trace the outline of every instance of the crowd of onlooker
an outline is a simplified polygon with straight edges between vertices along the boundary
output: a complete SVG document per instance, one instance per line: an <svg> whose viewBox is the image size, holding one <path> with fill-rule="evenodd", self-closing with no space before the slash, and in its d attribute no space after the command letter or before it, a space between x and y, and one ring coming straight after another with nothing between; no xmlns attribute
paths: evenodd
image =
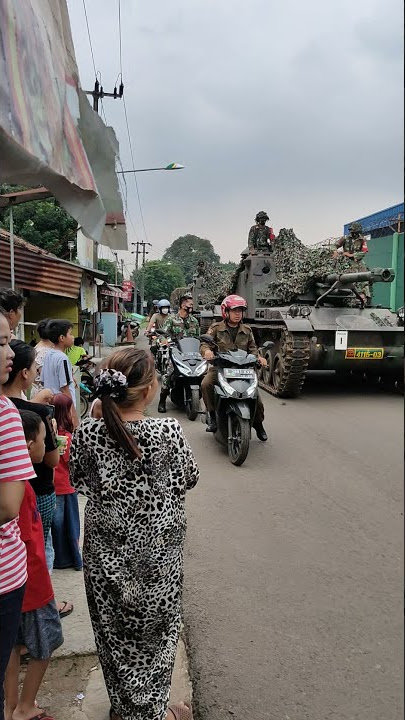
<svg viewBox="0 0 405 720"><path fill-rule="evenodd" d="M86 592L95 639L111 704L111 720L192 720L191 708L183 704L168 706L172 673L180 629L186 491L196 484L199 474L192 452L176 419L156 419L145 413L158 388L153 356L132 346L116 351L101 365L95 379L97 405L90 417L79 423L72 367L85 355L82 338L74 339L71 322L61 319L42 319L37 326L38 342L28 344L14 337L25 298L13 290L0 291L0 720L55 720L37 706L37 695L53 652L63 643L61 619L75 611L71 599L55 599L52 583L52 569L82 568L78 491L87 497L83 558ZM18 685L21 660L28 662L21 689Z"/></svg>

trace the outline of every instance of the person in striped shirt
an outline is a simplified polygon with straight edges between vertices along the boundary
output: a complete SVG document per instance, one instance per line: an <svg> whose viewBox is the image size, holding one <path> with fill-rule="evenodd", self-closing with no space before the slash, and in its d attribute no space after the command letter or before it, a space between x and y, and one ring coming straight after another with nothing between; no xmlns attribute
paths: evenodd
<svg viewBox="0 0 405 720"><path fill-rule="evenodd" d="M2 385L6 382L11 369L14 355L9 345L10 339L10 328L4 310L0 306L0 720L4 720L4 675L16 637L19 624L27 574L26 548L21 538L18 522L19 511L24 495L26 481L33 479L35 475L28 451L19 413L11 401L1 394Z"/></svg>

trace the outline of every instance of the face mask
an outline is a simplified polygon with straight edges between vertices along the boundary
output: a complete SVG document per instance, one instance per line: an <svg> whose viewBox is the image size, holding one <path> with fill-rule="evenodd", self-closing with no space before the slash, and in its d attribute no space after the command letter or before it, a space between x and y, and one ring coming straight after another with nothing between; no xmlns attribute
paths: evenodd
<svg viewBox="0 0 405 720"><path fill-rule="evenodd" d="M165 315L169 313L169 308L165 307L161 309L161 314L164 314Z"/></svg>

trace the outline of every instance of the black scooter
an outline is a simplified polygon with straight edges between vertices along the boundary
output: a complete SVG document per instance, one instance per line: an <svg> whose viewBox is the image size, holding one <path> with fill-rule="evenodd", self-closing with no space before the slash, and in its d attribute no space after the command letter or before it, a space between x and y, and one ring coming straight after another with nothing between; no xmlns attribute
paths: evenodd
<svg viewBox="0 0 405 720"><path fill-rule="evenodd" d="M196 419L200 411L201 389L202 380L208 369L208 362L202 358L199 350L200 346L200 339L190 338L175 339L167 338L169 349L169 356L173 366L173 371L170 377L170 396L173 403L180 407L185 407L188 418L193 421ZM159 336L165 334L161 329L154 332Z"/></svg>
<svg viewBox="0 0 405 720"><path fill-rule="evenodd" d="M235 350L217 354L211 362L217 369L217 378L215 384L215 412L217 429L215 433L216 439L227 446L230 461L237 466L242 465L248 455L251 436L251 431L256 413L258 398L258 380L256 370L258 366L257 358L243 350ZM203 335L199 341L209 344L214 353L218 350L217 346L210 335Z"/></svg>

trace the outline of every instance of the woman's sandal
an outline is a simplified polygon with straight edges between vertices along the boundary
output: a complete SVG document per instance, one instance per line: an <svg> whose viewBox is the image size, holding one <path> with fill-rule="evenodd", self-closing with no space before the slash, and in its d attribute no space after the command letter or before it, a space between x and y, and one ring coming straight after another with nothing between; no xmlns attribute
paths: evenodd
<svg viewBox="0 0 405 720"><path fill-rule="evenodd" d="M168 709L174 716L175 720L193 720L192 710L187 704L181 705L175 704L177 705L170 705Z"/></svg>
<svg viewBox="0 0 405 720"><path fill-rule="evenodd" d="M62 606L59 610L59 615L61 619L68 616L73 612L74 608L73 604L71 602L67 601L62 601Z"/></svg>

